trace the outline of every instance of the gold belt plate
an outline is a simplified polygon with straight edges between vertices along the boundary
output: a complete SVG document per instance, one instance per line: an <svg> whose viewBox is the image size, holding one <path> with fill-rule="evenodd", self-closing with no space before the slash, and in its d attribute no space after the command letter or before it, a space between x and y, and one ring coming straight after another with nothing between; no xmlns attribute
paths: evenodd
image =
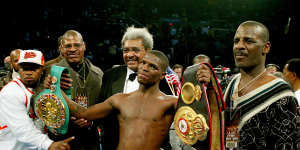
<svg viewBox="0 0 300 150"><path fill-rule="evenodd" d="M52 128L59 128L64 125L66 117L66 113L65 108L62 102L55 94L51 93L47 94L45 94L41 96L40 97L35 103L36 113L37 114L39 118L41 118L44 123L48 126Z"/></svg>
<svg viewBox="0 0 300 150"><path fill-rule="evenodd" d="M209 128L203 115L199 114L196 113L192 108L187 106L182 106L184 107L180 107L177 111L174 118L174 124L175 130L178 136L183 142L187 144L192 145L196 144L197 140L203 141L206 139Z"/></svg>
<svg viewBox="0 0 300 150"><path fill-rule="evenodd" d="M199 101L200 100L202 95L202 91L199 85L194 86L194 84L190 82L186 82L183 86L182 88L181 97L183 101L185 104L189 104L193 103L195 99Z"/></svg>

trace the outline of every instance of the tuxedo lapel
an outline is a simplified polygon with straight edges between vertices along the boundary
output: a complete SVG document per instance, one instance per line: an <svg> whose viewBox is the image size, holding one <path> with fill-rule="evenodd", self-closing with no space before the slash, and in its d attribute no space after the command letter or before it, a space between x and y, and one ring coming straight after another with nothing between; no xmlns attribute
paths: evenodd
<svg viewBox="0 0 300 150"><path fill-rule="evenodd" d="M120 93L124 93L123 92L125 81L126 76L127 72L127 68L126 66L121 68L120 67L120 71L119 75L120 75L118 79L112 83L112 94Z"/></svg>

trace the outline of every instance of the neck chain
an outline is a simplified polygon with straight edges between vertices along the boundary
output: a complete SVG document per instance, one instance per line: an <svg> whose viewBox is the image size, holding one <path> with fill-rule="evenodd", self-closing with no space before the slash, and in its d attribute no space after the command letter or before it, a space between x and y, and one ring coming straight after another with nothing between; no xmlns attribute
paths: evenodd
<svg viewBox="0 0 300 150"><path fill-rule="evenodd" d="M76 75L77 75L78 79L78 83L80 88L83 89L85 86L86 81L85 74L85 65L84 63L82 68L83 70L83 85L81 84L79 70Z"/></svg>
<svg viewBox="0 0 300 150"><path fill-rule="evenodd" d="M261 73L254 78L248 82L242 87L238 90L239 92L243 90L244 88L248 87L254 83L254 81L255 81L261 76L265 73L266 69L264 69Z"/></svg>

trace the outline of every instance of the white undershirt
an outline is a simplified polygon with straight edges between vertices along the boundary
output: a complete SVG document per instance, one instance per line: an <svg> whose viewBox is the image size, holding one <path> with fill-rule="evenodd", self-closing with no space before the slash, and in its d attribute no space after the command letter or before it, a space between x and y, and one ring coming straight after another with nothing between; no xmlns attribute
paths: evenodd
<svg viewBox="0 0 300 150"><path fill-rule="evenodd" d="M135 91L139 88L139 84L137 80L137 76L134 81L131 81L128 79L130 74L135 72L127 67L127 71L126 78L123 90L123 93L129 93Z"/></svg>

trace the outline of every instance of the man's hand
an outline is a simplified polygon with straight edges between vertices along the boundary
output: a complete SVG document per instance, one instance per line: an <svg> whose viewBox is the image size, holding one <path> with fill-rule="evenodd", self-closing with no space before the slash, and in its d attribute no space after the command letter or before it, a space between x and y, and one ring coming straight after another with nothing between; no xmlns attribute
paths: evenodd
<svg viewBox="0 0 300 150"><path fill-rule="evenodd" d="M72 79L70 78L70 74L63 73L60 81L60 87L63 89L67 89L71 87L72 87ZM44 88L50 88L51 84L55 82L58 82L56 81L57 79L49 75L48 75L45 80L44 83Z"/></svg>
<svg viewBox="0 0 300 150"><path fill-rule="evenodd" d="M208 84L210 81L211 72L209 68L209 67L204 64L201 64L198 70L196 75L196 79L200 82L206 84L204 85L208 85Z"/></svg>
<svg viewBox="0 0 300 150"><path fill-rule="evenodd" d="M67 89L71 87L72 87L72 79L70 74L64 73L63 73L61 77L60 87L63 89Z"/></svg>
<svg viewBox="0 0 300 150"><path fill-rule="evenodd" d="M83 118L79 119L75 118L77 117L72 116L71 119L72 120L73 120L75 124L79 126L81 128L87 128L91 126L92 124L92 122Z"/></svg>
<svg viewBox="0 0 300 150"><path fill-rule="evenodd" d="M70 137L66 139L61 141L53 142L48 149L49 150L70 150L70 145L68 143L74 139L76 137L72 136L74 137Z"/></svg>

